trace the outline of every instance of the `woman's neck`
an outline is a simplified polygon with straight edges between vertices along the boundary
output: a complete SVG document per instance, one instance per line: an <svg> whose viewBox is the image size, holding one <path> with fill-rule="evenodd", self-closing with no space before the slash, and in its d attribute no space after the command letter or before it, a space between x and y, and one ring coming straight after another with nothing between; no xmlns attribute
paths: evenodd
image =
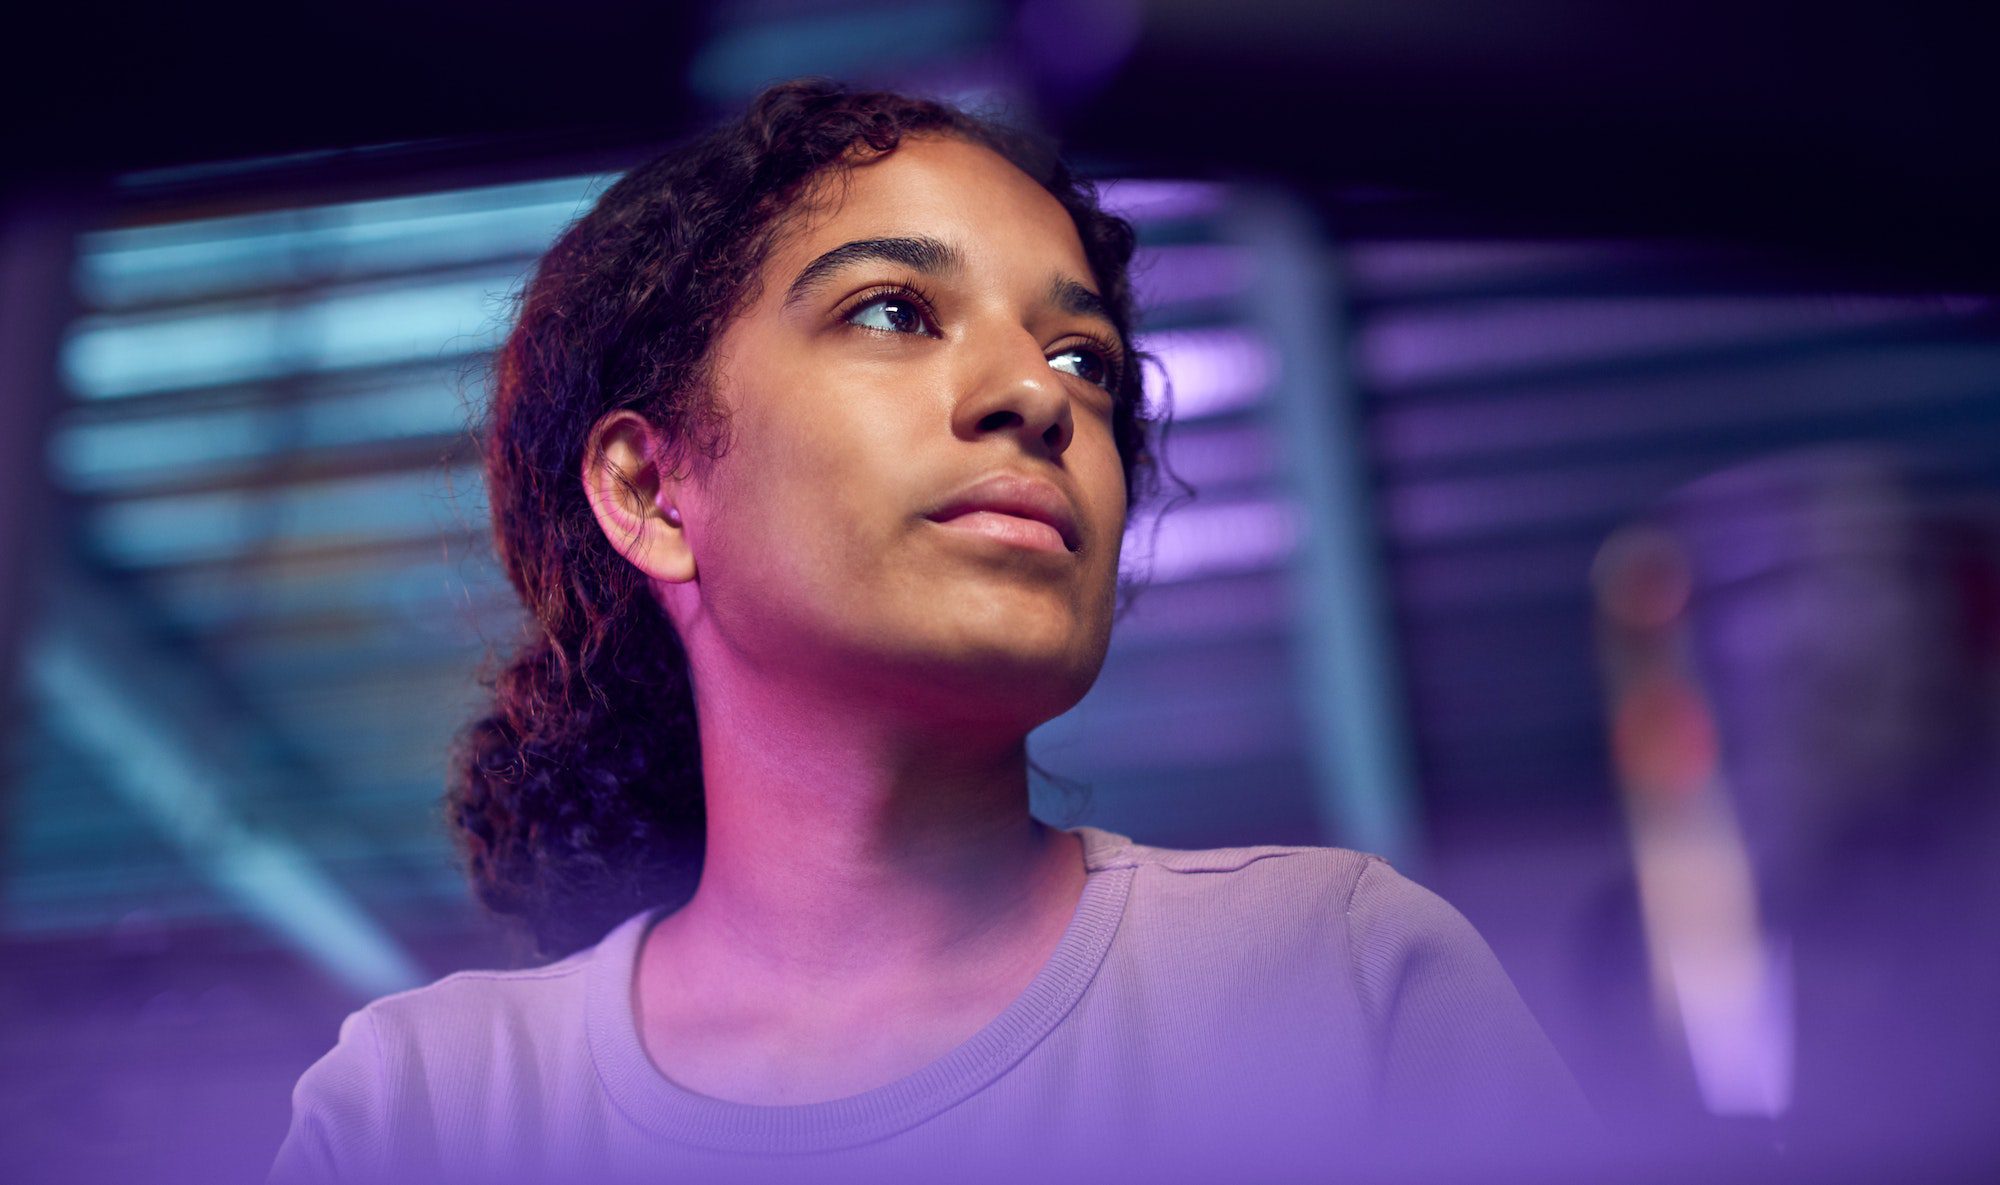
<svg viewBox="0 0 2000 1185"><path fill-rule="evenodd" d="M857 1094L911 1074L963 1043L1005 1010L1048 964L1078 906L1087 876L1079 837L1047 828L1028 813L1024 744L985 749L901 738L822 714L740 714L702 732L708 840L701 880L691 900L648 932L633 987L635 1015L643 1044L657 1068L682 1086L714 1097L763 1105L807 1103Z"/></svg>
<svg viewBox="0 0 2000 1185"><path fill-rule="evenodd" d="M815 992L867 995L891 985L949 980L958 974L981 974L1016 946L1039 946L1053 925L1059 935L1081 894L1084 871L1078 840L1040 824L1029 812L1025 736L940 727L936 721L897 720L853 705L876 706L880 699L809 692L788 700L766 684L722 704L714 694L701 697L703 777L708 827L702 875L693 899L673 916L672 940L732 992L768 990L775 1004L808 984Z"/></svg>

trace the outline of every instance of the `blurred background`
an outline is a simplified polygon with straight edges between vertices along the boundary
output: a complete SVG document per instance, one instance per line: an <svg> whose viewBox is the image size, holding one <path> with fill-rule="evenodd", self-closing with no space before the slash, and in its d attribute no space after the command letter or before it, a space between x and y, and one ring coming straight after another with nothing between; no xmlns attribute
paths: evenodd
<svg viewBox="0 0 2000 1185"><path fill-rule="evenodd" d="M1035 736L1038 814L1168 847L1323 842L1377 851L1457 905L1484 932L1644 1179L1981 1180L2000 1168L2000 942L2000 262L1988 40L1955 5L1273 0L722 0L687 6L366 1L332 6L71 9L6 72L0 197L0 652L9 710L0 817L0 1170L7 1180L259 1180L286 1127L290 1086L366 999L508 957L455 871L439 808L448 739L480 706L479 669L520 635L521 615L491 556L474 440L488 358L526 268L611 178L775 80L811 72L932 92L1052 130L1141 232L1142 341L1172 384L1168 461L1195 495L1137 519L1127 545L1140 594L1093 694Z"/></svg>

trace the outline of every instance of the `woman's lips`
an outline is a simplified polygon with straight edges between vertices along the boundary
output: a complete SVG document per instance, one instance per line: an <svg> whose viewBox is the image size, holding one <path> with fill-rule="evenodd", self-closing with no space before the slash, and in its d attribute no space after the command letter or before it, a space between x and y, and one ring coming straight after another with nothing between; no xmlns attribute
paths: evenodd
<svg viewBox="0 0 2000 1185"><path fill-rule="evenodd" d="M935 522L1038 550L1080 551L1076 511L1069 497L1051 481L1015 471L1003 470L992 473L944 499L925 516ZM1051 534L1057 546L1047 547Z"/></svg>
<svg viewBox="0 0 2000 1185"><path fill-rule="evenodd" d="M949 518L933 520L943 527L985 537L1018 547L1067 554L1068 548L1060 532L1052 525L1037 520L987 509L967 511Z"/></svg>

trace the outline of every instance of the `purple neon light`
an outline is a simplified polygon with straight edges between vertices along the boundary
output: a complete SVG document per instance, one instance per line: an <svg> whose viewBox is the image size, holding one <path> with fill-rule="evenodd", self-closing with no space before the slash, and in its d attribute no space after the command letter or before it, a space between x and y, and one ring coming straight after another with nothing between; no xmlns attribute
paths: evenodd
<svg viewBox="0 0 2000 1185"><path fill-rule="evenodd" d="M1099 190L1103 207L1133 222L1162 221L1211 215L1221 208L1224 190L1221 185L1207 182L1129 179L1109 181L1100 185Z"/></svg>
<svg viewBox="0 0 2000 1185"><path fill-rule="evenodd" d="M1161 517L1141 515L1127 532L1123 564L1129 574L1148 578L1153 583L1171 583L1198 578L1271 569L1287 561L1295 548L1299 530L1297 509L1288 502L1267 499L1178 507Z"/></svg>
<svg viewBox="0 0 2000 1185"><path fill-rule="evenodd" d="M1237 296L1247 288L1250 262L1247 252L1239 248L1216 244L1191 244L1178 246L1144 248L1136 255L1131 272L1138 305L1147 316L1162 308L1193 303L1217 301Z"/></svg>
<svg viewBox="0 0 2000 1185"><path fill-rule="evenodd" d="M1165 451L1173 472L1209 497L1253 486L1267 486L1276 480L1279 463L1276 443L1266 426L1255 423L1201 425L1175 431Z"/></svg>
<svg viewBox="0 0 2000 1185"><path fill-rule="evenodd" d="M1862 295L1803 298L1788 296L1561 298L1483 301L1386 314L1370 319L1361 329L1355 346L1362 372L1377 390L1482 381L1499 375L1696 350L1737 347L1848 328L1880 327L1960 318L1965 302Z"/></svg>
<svg viewBox="0 0 2000 1185"><path fill-rule="evenodd" d="M1243 329L1215 329L1178 330L1139 336L1138 348L1155 356L1171 384L1174 418L1178 421L1206 417L1243 409L1260 401L1278 373L1276 359L1268 344Z"/></svg>

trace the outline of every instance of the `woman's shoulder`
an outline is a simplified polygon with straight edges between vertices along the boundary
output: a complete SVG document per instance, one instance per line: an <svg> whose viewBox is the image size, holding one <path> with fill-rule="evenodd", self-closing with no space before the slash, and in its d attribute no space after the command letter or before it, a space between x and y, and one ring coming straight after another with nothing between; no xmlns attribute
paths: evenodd
<svg viewBox="0 0 2000 1185"><path fill-rule="evenodd" d="M450 973L425 985L378 997L360 1009L376 1027L410 1035L439 1035L468 1027L486 1028L531 1023L573 1012L579 1004L597 948L587 948L555 962L530 968L504 969L467 969Z"/></svg>
<svg viewBox="0 0 2000 1185"><path fill-rule="evenodd" d="M292 1090L293 1120L270 1178L273 1182L320 1181L366 1172L367 1166L421 1160L439 1137L425 1117L531 1112L540 1102L520 1086L527 1081L549 1086L592 1079L589 1033L593 1004L618 995L608 988L619 978L609 969L646 915L640 914L617 927L599 943L551 963L533 968L460 970L422 986L378 997L345 1016L333 1047L303 1073Z"/></svg>
<svg viewBox="0 0 2000 1185"><path fill-rule="evenodd" d="M1490 947L1464 915L1447 901L1373 853L1329 845L1271 844L1203 848L1178 848L1136 842L1120 834L1084 828L1092 868L1132 868L1134 893L1147 900L1156 916L1204 918L1248 941L1262 934L1284 943L1312 937L1336 950L1365 997L1380 998L1412 976L1506 982Z"/></svg>
<svg viewBox="0 0 2000 1185"><path fill-rule="evenodd" d="M1089 827L1078 829L1085 836L1087 860L1092 869L1130 868L1164 891L1240 902L1245 908L1298 910L1323 920L1330 914L1346 919L1359 912L1365 922L1384 914L1410 921L1434 921L1457 912L1428 890L1401 874L1383 857L1368 852L1330 845L1270 844L1190 848L1141 843L1117 833Z"/></svg>
<svg viewBox="0 0 2000 1185"><path fill-rule="evenodd" d="M1175 877L1222 877L1244 882L1268 879L1296 882L1312 880L1340 890L1351 889L1368 865L1384 863L1380 857L1361 851L1324 845L1274 844L1186 848L1138 842L1123 834L1093 827L1077 828L1084 838L1087 864L1092 870L1119 868L1150 869Z"/></svg>
<svg viewBox="0 0 2000 1185"><path fill-rule="evenodd" d="M338 1045L386 1064L482 1061L498 1063L520 1060L540 1049L575 1049L587 1026L593 987L604 976L598 972L605 961L616 961L631 932L647 915L640 914L617 927L596 944L549 963L525 968L465 969L445 975L427 984L375 998L350 1014L342 1024Z"/></svg>
<svg viewBox="0 0 2000 1185"><path fill-rule="evenodd" d="M1202 933L1258 966L1285 966L1284 954L1318 959L1344 969L1339 995L1361 1011L1379 1060L1378 1079L1385 1124L1411 1123L1391 1144L1406 1149L1438 1134L1441 1115L1454 1116L1474 1147L1497 1133L1544 1132L1566 1138L1594 1132L1594 1123L1569 1074L1487 942L1460 910L1377 855L1328 845L1274 845L1193 849L1158 848L1111 835L1097 846L1106 865L1132 867L1135 893L1146 893L1142 940L1176 952L1188 950Z"/></svg>

